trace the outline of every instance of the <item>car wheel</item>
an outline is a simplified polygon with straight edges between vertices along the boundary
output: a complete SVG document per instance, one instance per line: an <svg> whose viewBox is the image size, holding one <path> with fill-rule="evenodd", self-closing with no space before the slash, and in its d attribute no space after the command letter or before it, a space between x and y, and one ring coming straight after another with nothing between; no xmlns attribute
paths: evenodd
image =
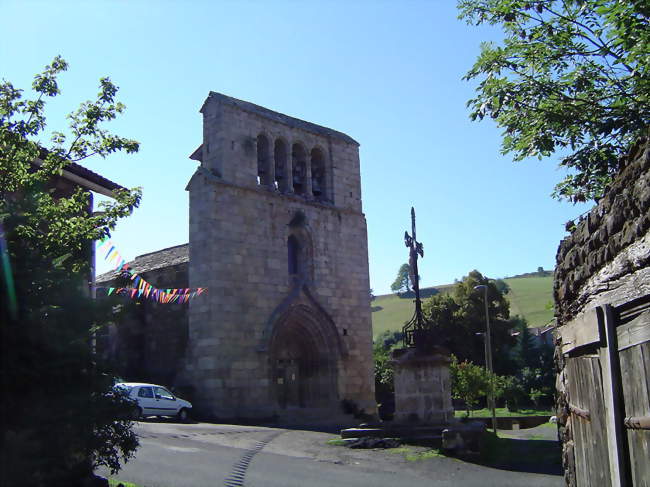
<svg viewBox="0 0 650 487"><path fill-rule="evenodd" d="M132 413L131 419L134 421L137 421L141 419L142 419L143 410L139 407L135 407Z"/></svg>
<svg viewBox="0 0 650 487"><path fill-rule="evenodd" d="M189 412L186 408L182 408L178 413L177 415L177 419L182 422L187 422L189 419Z"/></svg>

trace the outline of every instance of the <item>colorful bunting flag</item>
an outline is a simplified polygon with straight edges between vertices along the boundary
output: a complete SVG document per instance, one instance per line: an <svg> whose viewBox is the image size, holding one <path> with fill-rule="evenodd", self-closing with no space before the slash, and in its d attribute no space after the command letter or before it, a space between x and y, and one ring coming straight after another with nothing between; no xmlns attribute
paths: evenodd
<svg viewBox="0 0 650 487"><path fill-rule="evenodd" d="M172 303L174 302L185 303L208 289L206 288L197 288L196 292L189 288L181 288L161 290L153 286L135 272L131 270L125 259L119 253L108 237L104 237L99 242L97 246L97 252L104 247L109 248L104 257L107 262L114 263L114 268L125 276L129 276L133 287L125 288L105 288L109 297L112 293L130 295L131 299L137 295L138 299L143 296L147 299L151 299L161 303Z"/></svg>

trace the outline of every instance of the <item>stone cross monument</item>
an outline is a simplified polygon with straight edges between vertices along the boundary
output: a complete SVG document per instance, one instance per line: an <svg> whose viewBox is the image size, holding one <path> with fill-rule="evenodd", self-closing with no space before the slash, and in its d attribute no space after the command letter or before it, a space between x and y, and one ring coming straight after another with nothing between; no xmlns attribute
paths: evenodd
<svg viewBox="0 0 650 487"><path fill-rule="evenodd" d="M433 325L423 317L419 290L418 256L423 257L423 244L417 241L414 208L411 208L412 233L405 232L405 243L409 250L409 263L412 283L415 296L415 311L413 317L403 328L405 348L393 351L395 399L396 403L395 421L405 423L416 423L441 426L449 423L453 418L454 413L451 398L451 383L449 369L449 352L436 344Z"/></svg>

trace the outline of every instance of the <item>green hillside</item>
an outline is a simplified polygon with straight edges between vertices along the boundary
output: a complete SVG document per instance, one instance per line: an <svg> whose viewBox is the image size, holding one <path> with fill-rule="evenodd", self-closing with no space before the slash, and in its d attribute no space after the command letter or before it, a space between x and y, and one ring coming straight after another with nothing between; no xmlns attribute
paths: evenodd
<svg viewBox="0 0 650 487"><path fill-rule="evenodd" d="M552 293L553 279L552 275L542 277L535 275L528 277L516 277L504 279L512 290L506 296L510 303L511 316L518 315L525 317L528 321L530 327L542 326L550 321L553 317L552 303L553 299ZM394 294L387 295L379 296L371 303L372 313L373 335L376 336L387 330L400 331L405 322L412 317L414 310L413 297L402 298ZM424 288L421 292L425 295L431 295L434 289L438 292L452 292L454 284L449 284L430 288Z"/></svg>
<svg viewBox="0 0 650 487"><path fill-rule="evenodd" d="M511 289L507 296L506 296L510 302L510 312L512 316L518 315L525 317L528 321L530 327L534 327L543 326L553 319L554 312L553 307L553 275L547 276L521 277L504 279Z"/></svg>

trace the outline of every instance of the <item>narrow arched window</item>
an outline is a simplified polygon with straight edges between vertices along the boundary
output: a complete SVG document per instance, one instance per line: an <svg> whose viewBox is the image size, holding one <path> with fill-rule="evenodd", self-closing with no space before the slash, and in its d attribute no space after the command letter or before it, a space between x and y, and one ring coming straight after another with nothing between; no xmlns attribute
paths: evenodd
<svg viewBox="0 0 650 487"><path fill-rule="evenodd" d="M288 152L285 142L280 139L275 140L274 153L275 175L275 185L277 189L283 192L287 191L288 187L288 181L286 173L287 159Z"/></svg>
<svg viewBox="0 0 650 487"><path fill-rule="evenodd" d="M292 167L293 187L295 194L304 195L306 191L306 152L302 145L297 143L292 145Z"/></svg>
<svg viewBox="0 0 650 487"><path fill-rule="evenodd" d="M326 175L325 166L325 159L322 150L318 148L314 148L311 152L311 166L312 188L313 195L316 200L324 201L327 200Z"/></svg>
<svg viewBox="0 0 650 487"><path fill-rule="evenodd" d="M269 146L268 138L261 134L257 138L257 181L259 185L267 186L271 185L269 167L270 163Z"/></svg>
<svg viewBox="0 0 650 487"><path fill-rule="evenodd" d="M297 275L299 272L299 267L300 245L298 239L294 235L290 235L287 240L288 256L288 271L289 275Z"/></svg>

